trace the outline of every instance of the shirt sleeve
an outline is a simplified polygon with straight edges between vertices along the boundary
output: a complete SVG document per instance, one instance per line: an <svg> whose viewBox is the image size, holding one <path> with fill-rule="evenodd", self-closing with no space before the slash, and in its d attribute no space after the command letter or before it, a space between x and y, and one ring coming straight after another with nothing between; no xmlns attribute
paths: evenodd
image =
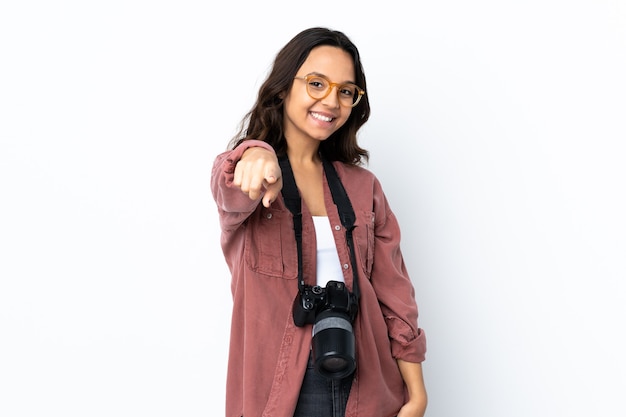
<svg viewBox="0 0 626 417"><path fill-rule="evenodd" d="M400 247L401 234L397 219L391 210L379 182L375 181L374 199L375 221L375 229L374 258L371 282L377 295L388 329L393 357L411 362L421 362L425 360L426 346L426 338L423 329L418 327L418 309L415 297L415 290L408 273Z"/></svg>
<svg viewBox="0 0 626 417"><path fill-rule="evenodd" d="M212 167L211 180L211 190L218 209L220 220L220 225L223 231L229 231L235 229L241 225L245 220L255 209L263 197L263 193L256 199L251 199L237 188L233 186L234 173L236 164L237 164L246 150L252 147L261 147L274 152L273 148L265 142L257 140L246 140L232 150L227 151L220 154L216 157Z"/></svg>

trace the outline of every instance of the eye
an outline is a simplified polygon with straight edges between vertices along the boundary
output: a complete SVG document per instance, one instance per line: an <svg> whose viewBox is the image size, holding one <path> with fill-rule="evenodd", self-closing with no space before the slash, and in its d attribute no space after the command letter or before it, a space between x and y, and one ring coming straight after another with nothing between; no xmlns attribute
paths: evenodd
<svg viewBox="0 0 626 417"><path fill-rule="evenodd" d="M356 88L353 86L347 85L343 85L345 86L341 86L340 90L340 94L343 96L350 98L354 97L356 93Z"/></svg>
<svg viewBox="0 0 626 417"><path fill-rule="evenodd" d="M317 90L324 91L327 89L328 83L322 78L317 77L313 77L308 80L309 89L310 88Z"/></svg>

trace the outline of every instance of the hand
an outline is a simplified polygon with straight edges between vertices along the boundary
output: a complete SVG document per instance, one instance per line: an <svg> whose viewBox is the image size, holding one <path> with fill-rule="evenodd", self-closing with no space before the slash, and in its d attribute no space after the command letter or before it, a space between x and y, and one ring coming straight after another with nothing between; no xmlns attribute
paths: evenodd
<svg viewBox="0 0 626 417"><path fill-rule="evenodd" d="M282 188L282 173L276 155L272 152L266 149L259 147L253 147L248 149L243 153L242 157L236 165L233 180L233 184L239 188L252 200L256 200L264 193L262 202L265 207L269 207L276 199Z"/></svg>
<svg viewBox="0 0 626 417"><path fill-rule="evenodd" d="M426 409L426 405L425 401L415 401L411 400L402 407L396 417L423 417Z"/></svg>

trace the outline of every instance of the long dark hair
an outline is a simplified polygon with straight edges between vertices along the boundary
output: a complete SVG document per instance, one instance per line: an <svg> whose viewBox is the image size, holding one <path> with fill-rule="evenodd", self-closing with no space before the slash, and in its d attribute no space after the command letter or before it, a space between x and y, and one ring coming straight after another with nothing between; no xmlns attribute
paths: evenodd
<svg viewBox="0 0 626 417"><path fill-rule="evenodd" d="M338 47L350 54L353 60L355 72L355 83L367 91L366 80L358 50L349 38L342 32L319 27L303 30L293 38L280 50L275 59L270 73L261 87L255 104L242 120L239 131L230 143L230 147L235 147L245 140L254 139L265 141L271 145L279 155L284 154L287 146L283 130L283 98L289 91L293 83L293 78L313 48L323 45ZM349 118L343 126L320 144L320 152L325 158L355 165L359 165L368 159L368 151L360 147L357 142L357 132L371 115L367 92L353 109Z"/></svg>

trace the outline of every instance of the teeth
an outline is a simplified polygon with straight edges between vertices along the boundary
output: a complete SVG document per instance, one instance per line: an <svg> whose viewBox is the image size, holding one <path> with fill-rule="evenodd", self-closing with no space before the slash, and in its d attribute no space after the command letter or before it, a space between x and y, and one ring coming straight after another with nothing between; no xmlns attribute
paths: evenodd
<svg viewBox="0 0 626 417"><path fill-rule="evenodd" d="M323 115L316 113L311 113L312 116L317 119L323 121L330 122L334 119L331 117L323 116Z"/></svg>

